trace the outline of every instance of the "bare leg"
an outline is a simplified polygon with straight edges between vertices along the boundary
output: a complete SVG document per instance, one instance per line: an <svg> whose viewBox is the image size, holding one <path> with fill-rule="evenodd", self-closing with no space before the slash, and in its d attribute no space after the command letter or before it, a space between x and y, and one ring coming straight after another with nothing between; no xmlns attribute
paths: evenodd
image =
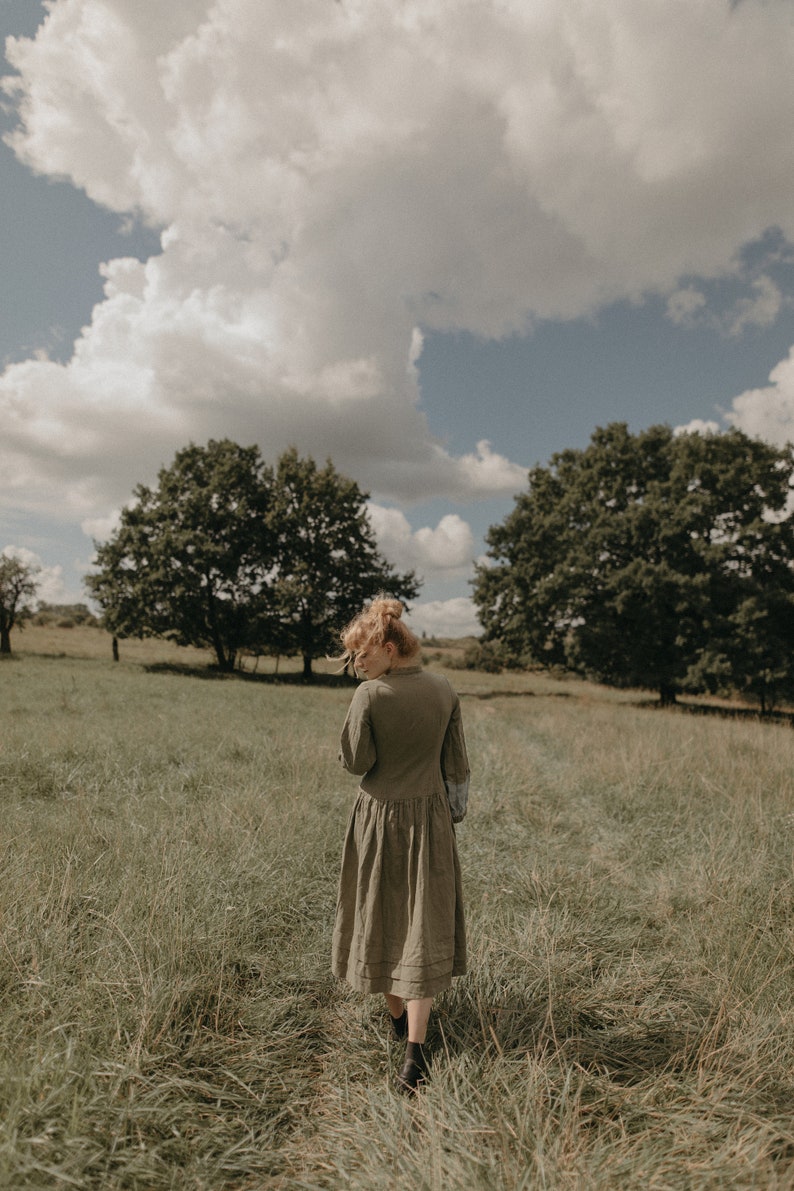
<svg viewBox="0 0 794 1191"><path fill-rule="evenodd" d="M399 1018L402 1014L405 1006L403 998L390 994L384 994L389 1011L392 1017Z"/></svg>
<svg viewBox="0 0 794 1191"><path fill-rule="evenodd" d="M406 1006L408 1021L408 1038L404 1064L396 1078L396 1087L401 1093L412 1094L427 1081L428 1075L428 1059L423 1050L433 997L408 1000Z"/></svg>
<svg viewBox="0 0 794 1191"><path fill-rule="evenodd" d="M421 1044L425 1042L427 1029L433 997L410 1000L406 1002L408 1017L408 1041Z"/></svg>

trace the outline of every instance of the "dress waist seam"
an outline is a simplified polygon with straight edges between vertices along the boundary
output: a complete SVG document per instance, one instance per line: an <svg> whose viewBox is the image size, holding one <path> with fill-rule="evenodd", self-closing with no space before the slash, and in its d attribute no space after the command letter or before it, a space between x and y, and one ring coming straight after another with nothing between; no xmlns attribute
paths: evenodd
<svg viewBox="0 0 794 1191"><path fill-rule="evenodd" d="M390 803L416 801L429 799L439 795L445 795L445 788L437 788L418 794L413 793L409 795L382 794L367 790L361 785L358 790L359 794L378 802L386 802Z"/></svg>

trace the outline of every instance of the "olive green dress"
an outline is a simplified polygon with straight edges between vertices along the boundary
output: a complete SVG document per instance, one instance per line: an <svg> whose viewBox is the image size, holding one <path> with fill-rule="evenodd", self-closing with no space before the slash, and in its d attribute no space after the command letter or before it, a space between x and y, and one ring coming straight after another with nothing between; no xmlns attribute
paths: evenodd
<svg viewBox="0 0 794 1191"><path fill-rule="evenodd" d="M460 871L453 823L465 815L469 770L458 698L445 678L416 667L396 669L377 679L363 682L355 692L342 733L340 759L349 772L363 777L350 817L344 845L332 950L332 971L363 993L389 993L406 998L432 997L466 971L466 942Z"/></svg>

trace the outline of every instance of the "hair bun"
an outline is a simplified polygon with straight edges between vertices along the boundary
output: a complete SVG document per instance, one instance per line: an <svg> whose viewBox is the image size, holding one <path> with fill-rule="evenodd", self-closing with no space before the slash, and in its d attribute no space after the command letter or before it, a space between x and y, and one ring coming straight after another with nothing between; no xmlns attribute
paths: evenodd
<svg viewBox="0 0 794 1191"><path fill-rule="evenodd" d="M388 643L393 643L401 659L413 659L421 652L421 644L415 635L402 619L404 607L401 601L381 593L374 598L348 625L341 633L341 640L346 652L345 657L350 659L361 650L371 645L383 646Z"/></svg>
<svg viewBox="0 0 794 1191"><path fill-rule="evenodd" d="M400 619L403 612L403 606L400 601L392 598L379 597L373 600L371 606L371 613L384 619L390 617L394 619Z"/></svg>

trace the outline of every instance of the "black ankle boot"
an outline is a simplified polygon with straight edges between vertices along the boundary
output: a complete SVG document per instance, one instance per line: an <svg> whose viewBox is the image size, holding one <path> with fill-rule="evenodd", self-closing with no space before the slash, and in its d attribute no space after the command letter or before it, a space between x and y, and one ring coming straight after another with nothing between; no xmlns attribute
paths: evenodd
<svg viewBox="0 0 794 1191"><path fill-rule="evenodd" d="M390 1017L393 1036L398 1040L402 1039L406 1036L408 1026L407 1011L405 1008L399 1017L395 1017L390 1013Z"/></svg>
<svg viewBox="0 0 794 1191"><path fill-rule="evenodd" d="M405 1060L401 1069L396 1078L396 1088L403 1093L414 1093L426 1081L429 1075L427 1059L424 1053L422 1045L418 1043L408 1042L406 1050Z"/></svg>

